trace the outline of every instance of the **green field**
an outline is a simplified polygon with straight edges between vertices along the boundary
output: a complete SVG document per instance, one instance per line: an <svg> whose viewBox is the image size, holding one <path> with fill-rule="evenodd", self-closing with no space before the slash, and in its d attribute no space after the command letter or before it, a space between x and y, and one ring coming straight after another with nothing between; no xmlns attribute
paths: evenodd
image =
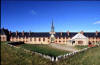
<svg viewBox="0 0 100 65"><path fill-rule="evenodd" d="M80 54L74 55L74 56L67 59L62 60L58 62L57 63L61 65L100 65L100 45L99 47L95 47L87 50L87 51L79 53Z"/></svg>
<svg viewBox="0 0 100 65"><path fill-rule="evenodd" d="M19 49L12 47L11 47L8 45L4 43L6 42L2 43L1 44L1 65L51 65L50 61L46 59L44 59L44 58L40 56L35 54L33 55L29 53L24 52L23 49Z"/></svg>
<svg viewBox="0 0 100 65"><path fill-rule="evenodd" d="M31 55L30 53L27 53L22 50L24 49L17 49L13 47L11 47L4 43L1 43L1 65L100 65L100 46L98 47L93 48L89 49L86 51L73 56L69 58L65 59L55 62L51 62L51 61L44 58L36 54Z"/></svg>
<svg viewBox="0 0 100 65"><path fill-rule="evenodd" d="M47 55L52 56L56 56L63 55L69 53L68 51L60 50L61 49L52 48L52 47L48 45L46 45L42 44L44 45L39 44L41 45L37 44L38 45L34 44L23 44L19 46L22 48L23 48L33 51Z"/></svg>
<svg viewBox="0 0 100 65"><path fill-rule="evenodd" d="M74 47L79 50L86 48L88 48L88 45L83 46L77 45Z"/></svg>

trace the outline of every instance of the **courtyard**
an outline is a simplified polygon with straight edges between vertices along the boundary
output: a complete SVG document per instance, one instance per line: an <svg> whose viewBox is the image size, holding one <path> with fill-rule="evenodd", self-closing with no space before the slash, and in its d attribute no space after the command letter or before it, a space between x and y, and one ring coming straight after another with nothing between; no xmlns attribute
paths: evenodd
<svg viewBox="0 0 100 65"><path fill-rule="evenodd" d="M95 47L81 53L80 53L68 58L60 60L56 62L51 62L51 61L40 56L36 54L32 54L32 55L29 53L24 52L23 49L19 48L21 49L13 48L15 47L11 47L6 43L8 42L4 42L2 43L1 44L1 65L6 65L4 64L8 65L12 64L15 65L19 65L17 64L22 65L24 64L25 65L25 64L30 65L34 65L32 64L39 65L53 65L51 64L56 65L54 64L59 65L99 65L100 64L99 59L100 61L100 50L99 52L100 46L99 47ZM36 45L34 47L33 45L33 49L35 47L39 47L40 46L40 48L43 48L41 46L42 46L44 45ZM45 49L47 48L45 47L49 47L45 45L44 44ZM32 47L32 45L29 45L29 47ZM24 44L24 49L26 47ZM62 51L60 51L61 53L62 55ZM51 51L50 49L49 54ZM52 52L55 53L57 52ZM78 46L77 48L79 48ZM27 47L26 49L28 49ZM23 44L22 45L23 47ZM65 54L65 51L64 52Z"/></svg>

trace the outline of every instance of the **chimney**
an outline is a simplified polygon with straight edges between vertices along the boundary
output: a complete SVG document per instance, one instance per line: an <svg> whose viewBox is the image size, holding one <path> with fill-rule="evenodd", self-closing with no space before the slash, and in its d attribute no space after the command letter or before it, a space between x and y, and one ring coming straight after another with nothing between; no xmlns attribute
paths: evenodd
<svg viewBox="0 0 100 65"><path fill-rule="evenodd" d="M84 34L84 32L82 31L79 33Z"/></svg>
<svg viewBox="0 0 100 65"><path fill-rule="evenodd" d="M98 31L96 31L96 37L98 35Z"/></svg>
<svg viewBox="0 0 100 65"><path fill-rule="evenodd" d="M60 32L60 33L62 37L62 32Z"/></svg>
<svg viewBox="0 0 100 65"><path fill-rule="evenodd" d="M31 31L30 29L29 35L31 35Z"/></svg>
<svg viewBox="0 0 100 65"><path fill-rule="evenodd" d="M22 35L24 36L24 31L23 29Z"/></svg>
<svg viewBox="0 0 100 65"><path fill-rule="evenodd" d="M18 35L18 31L16 31L16 37Z"/></svg>
<svg viewBox="0 0 100 65"><path fill-rule="evenodd" d="M69 37L69 33L70 33L68 29L67 34Z"/></svg>
<svg viewBox="0 0 100 65"><path fill-rule="evenodd" d="M11 31L9 31L9 35L11 35Z"/></svg>

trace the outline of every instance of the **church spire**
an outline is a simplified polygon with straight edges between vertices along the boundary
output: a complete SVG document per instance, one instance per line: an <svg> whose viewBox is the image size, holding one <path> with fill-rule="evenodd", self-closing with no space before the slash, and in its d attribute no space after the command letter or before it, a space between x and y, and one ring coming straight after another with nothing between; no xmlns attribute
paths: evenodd
<svg viewBox="0 0 100 65"><path fill-rule="evenodd" d="M54 32L54 28L53 19L52 21L51 32Z"/></svg>
<svg viewBox="0 0 100 65"><path fill-rule="evenodd" d="M50 42L53 43L55 42L55 37L54 33L55 35L54 28L53 19L52 21L51 28L50 35L51 33L50 38Z"/></svg>

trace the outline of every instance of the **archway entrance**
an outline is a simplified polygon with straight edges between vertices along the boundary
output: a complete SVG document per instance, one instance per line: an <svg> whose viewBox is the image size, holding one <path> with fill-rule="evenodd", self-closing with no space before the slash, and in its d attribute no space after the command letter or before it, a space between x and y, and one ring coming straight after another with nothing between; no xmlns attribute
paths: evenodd
<svg viewBox="0 0 100 65"><path fill-rule="evenodd" d="M76 42L74 41L76 40L72 41L72 45Z"/></svg>

